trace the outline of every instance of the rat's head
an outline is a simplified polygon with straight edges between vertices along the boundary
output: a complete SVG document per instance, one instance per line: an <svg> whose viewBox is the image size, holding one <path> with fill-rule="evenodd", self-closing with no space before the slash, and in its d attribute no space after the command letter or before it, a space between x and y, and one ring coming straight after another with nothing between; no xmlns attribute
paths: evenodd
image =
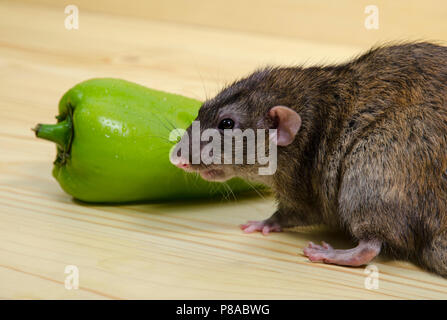
<svg viewBox="0 0 447 320"><path fill-rule="evenodd" d="M256 175L272 175L276 170L276 153L292 144L301 125L301 119L297 112L290 108L279 104L278 93L278 88L266 85L268 70L256 72L249 77L236 82L223 90L215 97L204 102L193 124L186 130L181 139L173 149L170 156L170 162L186 171L199 173L204 179L214 181L224 181L236 176L252 178Z"/></svg>

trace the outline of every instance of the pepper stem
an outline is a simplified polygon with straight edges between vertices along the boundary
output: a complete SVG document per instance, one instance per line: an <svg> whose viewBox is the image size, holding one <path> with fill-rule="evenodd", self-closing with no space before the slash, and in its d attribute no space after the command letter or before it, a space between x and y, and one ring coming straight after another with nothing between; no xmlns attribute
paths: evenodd
<svg viewBox="0 0 447 320"><path fill-rule="evenodd" d="M44 139L55 142L60 148L66 152L68 151L71 143L72 133L72 121L70 116L67 116L65 120L61 121L56 124L39 124L31 130L35 131L36 137Z"/></svg>

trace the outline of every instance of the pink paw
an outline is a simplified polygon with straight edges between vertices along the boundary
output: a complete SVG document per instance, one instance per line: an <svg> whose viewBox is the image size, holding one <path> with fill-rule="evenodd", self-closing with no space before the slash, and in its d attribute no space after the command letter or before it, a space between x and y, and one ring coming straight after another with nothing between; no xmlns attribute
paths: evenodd
<svg viewBox="0 0 447 320"><path fill-rule="evenodd" d="M240 225L240 228L246 233L251 233L256 231L260 231L263 235L267 235L270 232L281 232L282 230L279 224L275 222L271 223L264 220L262 221L249 221L245 224Z"/></svg>
<svg viewBox="0 0 447 320"><path fill-rule="evenodd" d="M313 262L320 262L331 263L335 255L335 250L328 244L322 241L322 245L317 245L312 242L310 242L308 246L309 247L304 248L303 251L304 255L305 255Z"/></svg>

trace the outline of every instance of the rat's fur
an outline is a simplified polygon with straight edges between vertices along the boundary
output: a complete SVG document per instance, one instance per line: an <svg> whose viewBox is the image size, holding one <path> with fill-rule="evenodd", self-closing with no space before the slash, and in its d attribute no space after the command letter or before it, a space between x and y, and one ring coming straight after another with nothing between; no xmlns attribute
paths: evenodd
<svg viewBox="0 0 447 320"><path fill-rule="evenodd" d="M272 128L276 124L267 115L269 110L276 105L283 105L293 109L301 116L302 126L291 145L278 148L278 168L274 176L262 179L275 191L278 202L278 210L268 221L278 223L283 227L323 224L342 229L358 240L379 240L388 252L401 258L412 259L424 267L441 275L447 275L447 47L421 42L377 47L349 62L338 65L306 68L296 67L263 69L227 87L214 98L205 102L196 119L210 127L217 127L219 114L225 112L237 117L240 128ZM254 166L232 166L232 174L248 178L256 178Z"/></svg>

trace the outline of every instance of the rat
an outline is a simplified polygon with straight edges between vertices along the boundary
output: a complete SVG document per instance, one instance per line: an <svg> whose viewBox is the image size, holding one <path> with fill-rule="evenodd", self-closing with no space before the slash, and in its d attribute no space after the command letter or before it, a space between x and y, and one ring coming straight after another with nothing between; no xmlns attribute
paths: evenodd
<svg viewBox="0 0 447 320"><path fill-rule="evenodd" d="M268 185L275 195L277 209L270 218L260 221L250 221L240 227L247 233L259 231L264 234L281 231L285 228L318 225L325 225L349 234L357 245L347 250L335 249L324 241L320 245L310 242L303 252L311 261L348 266L359 266L367 264L381 252L386 252L396 258L409 260L434 273L447 277L447 47L429 42L413 42L377 46L347 62L333 65L265 67L225 87L214 97L203 102L196 119L201 125L200 131L210 128L217 129L223 139L225 130L244 129L275 129L276 136L268 141L277 145L277 169L272 175L259 175L256 169L260 164L217 164L193 163L190 157L172 157L176 150L171 153L171 162L186 171L199 173L205 180L224 181L236 176ZM192 131L190 126L178 144Z"/></svg>

